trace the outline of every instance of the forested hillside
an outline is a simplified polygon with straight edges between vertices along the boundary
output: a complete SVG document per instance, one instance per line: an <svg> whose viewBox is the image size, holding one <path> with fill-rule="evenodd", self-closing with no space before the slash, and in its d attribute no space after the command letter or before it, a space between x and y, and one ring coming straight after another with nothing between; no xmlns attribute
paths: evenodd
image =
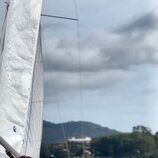
<svg viewBox="0 0 158 158"><path fill-rule="evenodd" d="M106 136L98 138L94 138L91 142L90 144L85 144L85 148L86 152L88 149L89 153L89 156L85 155L85 158L158 158L158 133L152 134L152 133L149 128L147 128L143 126L136 126L131 133L123 133L115 135ZM83 152L82 143L68 143L67 147L66 144L42 144L41 153L41 158L49 158L50 154L57 158L67 158L69 152L70 157L73 158L77 157L80 158L83 156Z"/></svg>
<svg viewBox="0 0 158 158"><path fill-rule="evenodd" d="M45 121L44 120L43 129L43 143L48 143L46 144L53 143L62 143L64 142L63 129L64 127L65 134L67 139L71 137L81 137L82 133L81 126L82 123L84 126L84 135L89 137L96 138L98 137L110 135L114 134L118 134L119 132L115 130L110 129L106 127L103 127L99 125L89 122L80 122L82 121L74 122L69 122L61 124L56 124Z"/></svg>

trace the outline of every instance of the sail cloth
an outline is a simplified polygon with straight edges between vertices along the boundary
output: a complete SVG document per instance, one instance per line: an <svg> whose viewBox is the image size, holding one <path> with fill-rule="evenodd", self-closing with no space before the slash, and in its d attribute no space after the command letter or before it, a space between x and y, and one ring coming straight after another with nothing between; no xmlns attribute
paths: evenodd
<svg viewBox="0 0 158 158"><path fill-rule="evenodd" d="M42 53L41 42L40 33L39 35L37 47L37 51L36 54L34 70L33 76L32 89L30 103L28 115L27 120L27 125L24 142L23 150L26 156L27 155L33 155L33 158L38 158L39 156L39 152L36 151L40 151L41 140L42 134L42 125L43 119L42 121L43 107L43 70Z"/></svg>
<svg viewBox="0 0 158 158"><path fill-rule="evenodd" d="M9 9L8 11L6 29L3 47L3 56L1 64L0 87L0 136L4 138L18 153L22 154L26 154L34 158L39 158L39 153L41 140L42 118L43 95L42 80L42 70L40 44L40 38L38 41L40 16L41 12L42 0L11 0L9 5Z"/></svg>

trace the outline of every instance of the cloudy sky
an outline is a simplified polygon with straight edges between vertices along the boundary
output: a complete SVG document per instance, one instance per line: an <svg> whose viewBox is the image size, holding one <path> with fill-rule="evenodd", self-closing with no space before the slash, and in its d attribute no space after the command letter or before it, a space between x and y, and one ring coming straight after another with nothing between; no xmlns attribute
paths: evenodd
<svg viewBox="0 0 158 158"><path fill-rule="evenodd" d="M130 131L134 125L144 125L150 127L154 132L158 130L158 70L158 2L155 0L77 0L77 5L79 17L80 45L80 52L78 48L77 27L77 22L58 19L42 18L42 35L43 45L44 67L45 100L44 111L44 119L53 122L64 122L73 120L77 121L82 120L94 122L98 124L122 131ZM42 12L47 14L70 17L76 18L76 12L73 0L64 1L62 0L44 0L43 8Z"/></svg>

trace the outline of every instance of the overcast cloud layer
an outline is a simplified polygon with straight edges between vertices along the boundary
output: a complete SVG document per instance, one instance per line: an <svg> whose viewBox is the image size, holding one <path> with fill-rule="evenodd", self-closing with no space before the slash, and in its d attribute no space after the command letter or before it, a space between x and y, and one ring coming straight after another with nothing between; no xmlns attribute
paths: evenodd
<svg viewBox="0 0 158 158"><path fill-rule="evenodd" d="M139 78L139 74L133 72L131 69L140 66L147 64L153 65L157 65L158 61L157 35L158 19L158 11L156 10L149 13L141 15L136 18L132 18L127 22L123 25L120 25L114 29L110 31L100 30L80 39L81 51L80 53L81 57L81 66L79 69L79 59L77 47L77 42L74 36L70 36L63 38L56 39L52 38L46 39L47 47L47 52L49 55L49 59L47 58L45 62L46 99L55 100L52 94L56 93L63 97L71 96L74 91L78 90L79 78L79 71L81 71L81 76L83 83L82 88L85 90L96 91L94 90L104 89L108 90L108 89L117 85L127 80L131 80Z"/></svg>
<svg viewBox="0 0 158 158"><path fill-rule="evenodd" d="M117 3L114 1L81 1L78 2L80 21L80 56L77 47L77 32L75 23L67 22L61 20L53 21L53 25L50 20L43 20L43 33L45 37L45 52L47 52L45 56L45 94L46 104L45 119L55 122L60 122L57 110L56 104L60 104L63 121L78 120L83 119L94 122L117 129L125 131L129 131L133 125L142 124L151 127L154 131L158 130L156 122L158 121L156 115L158 89L157 83L158 75L157 77L158 49L157 45L158 31L158 9L156 9L156 1L140 1L130 0L126 1L122 0ZM69 13L74 9L70 7L68 12L63 16L73 16ZM84 116L81 116L81 106L84 106ZM54 10L53 14L63 13L58 10ZM81 85L81 101L80 98L80 81Z"/></svg>

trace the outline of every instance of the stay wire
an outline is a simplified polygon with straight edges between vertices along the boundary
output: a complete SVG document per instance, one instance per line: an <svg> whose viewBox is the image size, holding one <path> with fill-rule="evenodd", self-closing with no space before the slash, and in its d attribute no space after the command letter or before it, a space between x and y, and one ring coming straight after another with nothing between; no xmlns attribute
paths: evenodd
<svg viewBox="0 0 158 158"><path fill-rule="evenodd" d="M80 99L80 103L81 119L81 133L83 139L85 136L84 121L84 113L83 98L83 91L82 76L81 61L81 52L80 37L80 26L79 15L77 1L78 0L74 0L74 4L76 15L76 19L79 19L76 21L77 25L77 39L78 55L79 61L78 61L79 77L79 87ZM83 140L82 144L83 154L83 158L85 158L85 143Z"/></svg>
<svg viewBox="0 0 158 158"><path fill-rule="evenodd" d="M65 129L62 118L61 111L59 103L57 103L58 114L60 122L61 122L61 126L64 139L65 144L68 151L67 154L68 154L68 158L70 158L70 152L67 140Z"/></svg>
<svg viewBox="0 0 158 158"><path fill-rule="evenodd" d="M2 26L0 29L0 37L3 29L4 31L5 28L7 16L8 12L8 8L9 4L5 2L3 2L7 5L6 6L5 12L4 15L5 13L4 18L1 19L3 19ZM1 10L0 9L0 11L1 11Z"/></svg>
<svg viewBox="0 0 158 158"><path fill-rule="evenodd" d="M61 122L62 118L61 120L61 114L60 107L58 102L58 98L57 101L57 105L59 117L61 124L62 131L64 139L64 142L66 146L68 153L68 158L70 158L70 150L66 139L66 135L65 128L63 122ZM41 52L45 52L46 57L45 55L45 57L47 61L47 64L49 64L49 60L47 51L46 46L44 35L44 32L42 30L42 25L41 28L41 35L43 46L44 51Z"/></svg>

